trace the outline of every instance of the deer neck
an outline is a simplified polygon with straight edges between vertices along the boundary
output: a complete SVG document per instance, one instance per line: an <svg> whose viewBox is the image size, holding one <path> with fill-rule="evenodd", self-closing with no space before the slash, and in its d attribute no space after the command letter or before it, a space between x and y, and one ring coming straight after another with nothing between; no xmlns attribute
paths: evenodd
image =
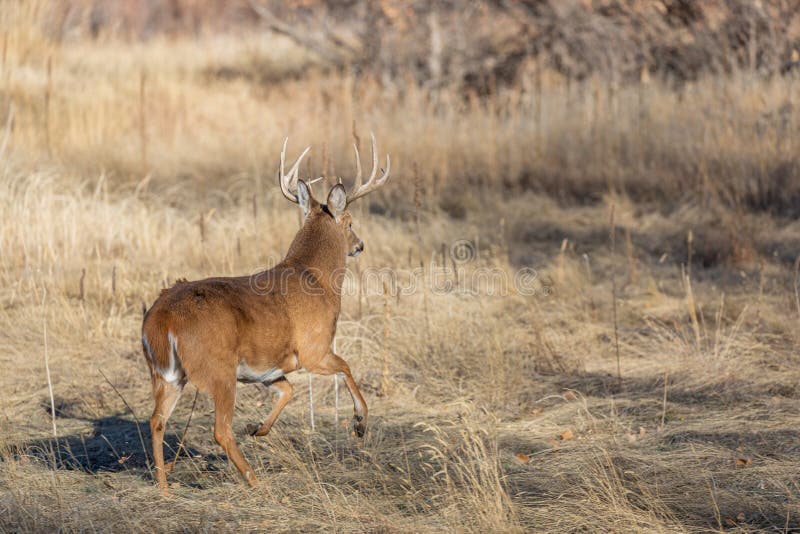
<svg viewBox="0 0 800 534"><path fill-rule="evenodd" d="M284 263L298 267L311 270L314 275L319 278L326 288L341 287L341 278L343 278L347 251L344 236L329 222L313 216L308 218L293 240L287 253Z"/></svg>

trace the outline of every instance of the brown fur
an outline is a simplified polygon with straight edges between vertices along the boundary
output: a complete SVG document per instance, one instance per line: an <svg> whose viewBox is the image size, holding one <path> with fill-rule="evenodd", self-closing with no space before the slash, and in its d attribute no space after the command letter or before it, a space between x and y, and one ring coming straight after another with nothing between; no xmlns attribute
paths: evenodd
<svg viewBox="0 0 800 534"><path fill-rule="evenodd" d="M361 251L364 245L351 229L351 216L345 211L336 216L311 197L306 218L292 243L284 260L275 267L249 277L221 277L189 282L182 280L163 292L145 315L142 330L144 353L150 369L156 406L150 421L157 480L163 491L167 491L163 454L164 426L186 382L192 382L201 390L212 395L215 405L215 438L248 483L257 483L253 470L238 448L231 429L238 369L242 363L255 372L277 369L285 375L301 367L318 374L342 373L355 404L354 427L360 437L365 431L367 407L345 361L331 351L341 304L340 290L347 255ZM292 386L283 375L263 383L280 393L272 412L262 424L251 430L256 435L266 435L291 396ZM170 382L161 375L176 359L183 374ZM177 341L174 355L170 335Z"/></svg>

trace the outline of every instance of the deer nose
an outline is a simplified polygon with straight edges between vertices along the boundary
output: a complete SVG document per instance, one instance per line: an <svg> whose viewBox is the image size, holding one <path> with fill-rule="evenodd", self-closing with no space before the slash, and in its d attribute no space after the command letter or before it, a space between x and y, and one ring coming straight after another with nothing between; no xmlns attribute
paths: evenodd
<svg viewBox="0 0 800 534"><path fill-rule="evenodd" d="M355 250L357 253L362 253L365 247L365 246L363 241L360 241L356 247Z"/></svg>

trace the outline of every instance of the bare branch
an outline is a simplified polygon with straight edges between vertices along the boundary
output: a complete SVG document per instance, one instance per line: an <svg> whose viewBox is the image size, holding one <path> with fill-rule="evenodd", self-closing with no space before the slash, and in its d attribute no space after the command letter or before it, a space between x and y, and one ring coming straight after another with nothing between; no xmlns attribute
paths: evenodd
<svg viewBox="0 0 800 534"><path fill-rule="evenodd" d="M272 31L287 36L299 45L312 51L324 59L339 65L345 63L347 59L346 55L341 53L334 47L340 46L345 42L332 34L328 37L330 42L320 42L316 39L303 34L303 32L282 21L273 14L267 7L255 0L249 0L249 4L253 10L264 22Z"/></svg>
<svg viewBox="0 0 800 534"><path fill-rule="evenodd" d="M5 153L10 136L13 124L14 116L14 110L13 106L9 106L8 116L2 140L0 143L0 159L2 159Z"/></svg>

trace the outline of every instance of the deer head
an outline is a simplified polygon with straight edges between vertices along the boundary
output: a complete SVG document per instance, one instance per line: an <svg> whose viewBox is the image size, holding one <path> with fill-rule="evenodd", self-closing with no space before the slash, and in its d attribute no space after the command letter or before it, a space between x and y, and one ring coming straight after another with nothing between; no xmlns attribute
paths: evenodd
<svg viewBox="0 0 800 534"><path fill-rule="evenodd" d="M356 165L355 188L349 195L340 180L328 193L326 203L321 205L314 197L310 186L320 179L307 182L298 178L299 166L303 158L309 152L310 146L304 150L287 173L285 171L285 155L288 138L284 142L280 157L279 184L285 197L292 202L298 204L302 211L305 219L303 227L289 250L290 255L294 251L298 253L301 246L311 246L316 249L328 250L334 248L351 256L356 256L364 250L364 242L353 232L353 220L347 208L352 202L380 187L388 180L390 169L390 157L386 155L386 167L378 179L378 161L375 137L371 133L373 169L367 181L362 184L362 170L358 148L354 143Z"/></svg>

